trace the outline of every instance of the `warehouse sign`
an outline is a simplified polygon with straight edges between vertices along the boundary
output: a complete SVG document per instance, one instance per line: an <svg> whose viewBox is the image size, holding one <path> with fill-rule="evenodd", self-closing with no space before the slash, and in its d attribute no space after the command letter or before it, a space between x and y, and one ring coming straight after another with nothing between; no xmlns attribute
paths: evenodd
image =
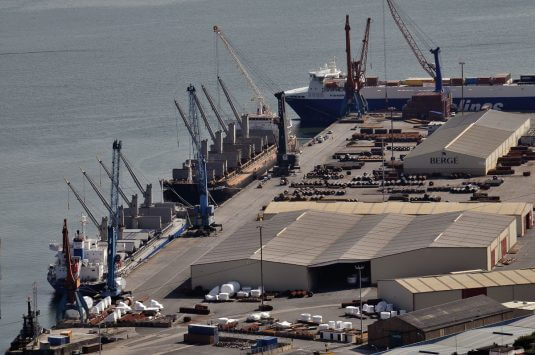
<svg viewBox="0 0 535 355"><path fill-rule="evenodd" d="M451 165L457 165L458 163L458 158L456 157L446 157L442 156L444 157L431 157L430 160L430 164L437 165L442 165L446 164Z"/></svg>

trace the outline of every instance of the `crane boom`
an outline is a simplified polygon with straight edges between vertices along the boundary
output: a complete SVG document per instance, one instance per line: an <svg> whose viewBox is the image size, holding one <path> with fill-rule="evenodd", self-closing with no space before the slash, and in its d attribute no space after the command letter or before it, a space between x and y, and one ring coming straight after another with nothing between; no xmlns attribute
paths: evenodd
<svg viewBox="0 0 535 355"><path fill-rule="evenodd" d="M252 90L254 94L252 100L257 102L257 108L258 114L263 114L271 111L265 99L260 90L254 82L246 68L242 63L237 54L235 50L221 29L217 26L213 26L213 30L218 36L221 40L233 59L236 63L240 71L245 78L248 84Z"/></svg>
<svg viewBox="0 0 535 355"><path fill-rule="evenodd" d="M403 36L407 42L423 69L432 77L436 80L436 66L428 62L419 47L417 43L412 35L409 31L406 25L401 17L392 0L387 0L388 7L396 24L400 30Z"/></svg>
<svg viewBox="0 0 535 355"><path fill-rule="evenodd" d="M368 51L371 20L371 18L367 18L366 24L359 60L355 64L355 78L354 80L356 84L357 90L358 92L364 86L367 62Z"/></svg>
<svg viewBox="0 0 535 355"><path fill-rule="evenodd" d="M119 195L118 191L120 174L121 149L122 143L120 141L115 140L113 144L112 167L112 177L110 193L110 204L111 208L110 215L110 224L108 227L108 242L107 255L108 259L107 292L110 295L115 296L121 291L117 288L115 270L116 272L116 243L119 230L119 219L120 215L119 202Z"/></svg>
<svg viewBox="0 0 535 355"><path fill-rule="evenodd" d="M110 171L101 159L97 156L97 160L106 173L110 180L112 179L112 175ZM122 188L119 187L118 189L119 193L128 206L132 205L131 204L130 200L128 199L126 195L123 191Z"/></svg>
<svg viewBox="0 0 535 355"><path fill-rule="evenodd" d="M201 87L212 109L212 110L216 116L225 134L228 134L228 129L223 119L222 118L220 113L213 101L212 97L211 96L208 92L204 85L201 85Z"/></svg>
<svg viewBox="0 0 535 355"><path fill-rule="evenodd" d="M111 212L111 207L104 197L101 191L100 190L91 178L87 173L87 172L80 168L81 171L84 176L90 184L93 189L100 199L108 211Z"/></svg>
<svg viewBox="0 0 535 355"><path fill-rule="evenodd" d="M122 160L133 179L138 188L142 194L143 195L147 194L146 193L145 188L144 190L141 183L139 180L133 170L128 161L123 154L123 153L120 152L120 148L118 153L121 160ZM112 173L112 177L113 179L113 175ZM112 170L113 172L113 167Z"/></svg>
<svg viewBox="0 0 535 355"><path fill-rule="evenodd" d="M238 123L238 124L241 128L242 122L238 112L231 98L227 88L223 81L220 77L217 77L218 81L232 110L235 118Z"/></svg>
<svg viewBox="0 0 535 355"><path fill-rule="evenodd" d="M201 150L201 148L193 130L193 128L189 122L188 123L188 119L184 113L184 112L177 101L175 99L175 105L179 113L182 118L189 133L192 138L193 144L195 145L194 149Z"/></svg>
<svg viewBox="0 0 535 355"><path fill-rule="evenodd" d="M206 127L213 142L217 141L216 140L215 135L208 121L204 108L201 103L196 94L194 90L191 94L204 122Z"/></svg>
<svg viewBox="0 0 535 355"><path fill-rule="evenodd" d="M71 182L64 178L65 181L81 205L84 209L88 216L97 228L98 229L100 230L100 225L89 208L83 200L77 191L71 183Z"/></svg>

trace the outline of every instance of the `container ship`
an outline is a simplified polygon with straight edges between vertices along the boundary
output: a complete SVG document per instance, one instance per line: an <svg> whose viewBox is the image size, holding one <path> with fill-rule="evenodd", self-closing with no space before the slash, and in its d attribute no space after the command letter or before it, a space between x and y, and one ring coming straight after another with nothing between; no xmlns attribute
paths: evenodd
<svg viewBox="0 0 535 355"><path fill-rule="evenodd" d="M462 78L443 78L444 93L451 93L453 104L459 111L478 111L485 105L498 110L520 112L526 112L535 111L535 75L522 75L517 79L512 79L510 74L498 74L492 77ZM345 90L346 76L336 67L336 63L333 59L318 70L309 72L310 80L309 86L286 91L286 101L301 119L301 126L326 126L345 115ZM366 99L369 111L378 111L385 110L389 107L393 107L400 111L410 98L417 93L434 91L433 78L410 78L400 81L394 80L380 83L377 77L367 77L365 86L361 90L362 96Z"/></svg>

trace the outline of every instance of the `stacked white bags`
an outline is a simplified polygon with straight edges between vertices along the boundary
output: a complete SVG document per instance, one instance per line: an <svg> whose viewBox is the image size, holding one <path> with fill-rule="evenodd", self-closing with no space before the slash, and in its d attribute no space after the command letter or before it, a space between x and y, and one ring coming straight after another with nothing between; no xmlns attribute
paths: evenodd
<svg viewBox="0 0 535 355"><path fill-rule="evenodd" d="M157 301L152 299L151 299L150 303L150 307L153 308L157 308L159 310L164 309L163 305Z"/></svg>
<svg viewBox="0 0 535 355"><path fill-rule="evenodd" d="M389 312L380 312L380 319L384 320L385 319L389 319L391 317L391 313Z"/></svg>
<svg viewBox="0 0 535 355"><path fill-rule="evenodd" d="M275 323L275 327L279 329L286 329L290 327L291 327L292 324L286 321L280 321L282 322L277 322Z"/></svg>
<svg viewBox="0 0 535 355"><path fill-rule="evenodd" d="M314 315L312 318L312 322L317 324L321 324L323 320L323 317L320 315Z"/></svg>
<svg viewBox="0 0 535 355"><path fill-rule="evenodd" d="M247 321L251 321L255 322L260 320L261 318L261 314L259 313L252 313L247 316Z"/></svg>
<svg viewBox="0 0 535 355"><path fill-rule="evenodd" d="M147 307L142 303L138 301L135 301L133 309L135 310L133 311L143 311L147 309Z"/></svg>
<svg viewBox="0 0 535 355"><path fill-rule="evenodd" d="M344 310L345 315L357 315L361 312L359 312L359 307L353 306L347 306Z"/></svg>
<svg viewBox="0 0 535 355"><path fill-rule="evenodd" d="M219 294L220 288L219 286L215 286L209 293L205 295L205 300L209 301L213 301L217 300L217 295Z"/></svg>
<svg viewBox="0 0 535 355"><path fill-rule="evenodd" d="M228 301L230 298L230 294L225 292L220 292L218 296L218 300L223 301Z"/></svg>
<svg viewBox="0 0 535 355"><path fill-rule="evenodd" d="M309 322L311 321L311 314L307 313L302 313L301 315L300 313L299 319L300 321Z"/></svg>

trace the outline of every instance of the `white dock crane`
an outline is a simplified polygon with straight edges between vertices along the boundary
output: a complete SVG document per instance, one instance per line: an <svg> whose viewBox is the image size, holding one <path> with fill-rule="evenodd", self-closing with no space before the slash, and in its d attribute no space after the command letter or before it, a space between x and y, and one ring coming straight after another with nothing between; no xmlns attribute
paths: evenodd
<svg viewBox="0 0 535 355"><path fill-rule="evenodd" d="M272 114L271 109L265 98L258 87L254 82L252 78L247 70L245 66L241 61L230 41L223 32L219 26L215 25L213 28L214 33L220 38L226 48L233 59L236 63L240 71L245 78L249 86L252 90L254 95L251 101L255 101L257 104L257 114L260 115L268 114Z"/></svg>

